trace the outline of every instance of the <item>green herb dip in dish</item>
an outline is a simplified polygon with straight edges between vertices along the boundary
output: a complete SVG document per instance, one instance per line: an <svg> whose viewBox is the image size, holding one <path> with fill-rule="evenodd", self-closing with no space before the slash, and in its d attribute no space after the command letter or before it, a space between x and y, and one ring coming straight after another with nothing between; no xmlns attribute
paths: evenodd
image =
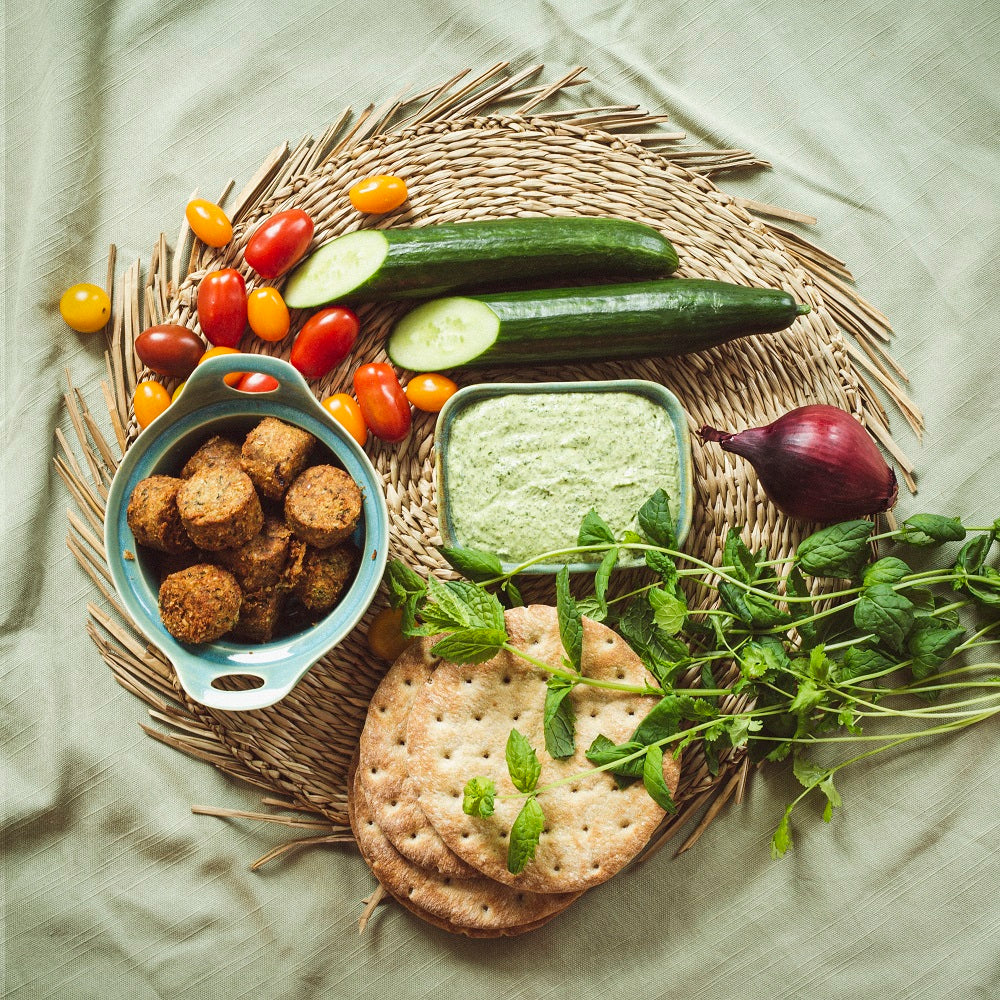
<svg viewBox="0 0 1000 1000"><path fill-rule="evenodd" d="M659 384L640 380L476 385L461 390L449 400L439 417L436 434L440 529L444 543L494 552L507 569L546 553L576 545L581 521L590 510L596 510L617 538L638 530L634 514L657 488L668 494L681 542L691 522L690 451L686 416L673 394ZM531 566L527 572L554 572L566 561L553 560ZM599 553L592 563L570 564L570 570L591 570L600 562Z"/></svg>

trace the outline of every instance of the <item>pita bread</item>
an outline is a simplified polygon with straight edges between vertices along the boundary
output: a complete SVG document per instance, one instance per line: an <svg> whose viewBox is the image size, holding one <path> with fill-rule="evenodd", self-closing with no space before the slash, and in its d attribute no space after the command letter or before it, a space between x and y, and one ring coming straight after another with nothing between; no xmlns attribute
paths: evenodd
<svg viewBox="0 0 1000 1000"><path fill-rule="evenodd" d="M447 846L471 866L496 881L537 893L579 892L603 882L622 869L643 848L665 814L639 781L621 790L608 772L593 773L540 794L538 799L547 820L535 857L518 876L506 868L509 831L523 803L508 775L504 749L511 728L517 728L537 752L541 765L539 786L593 769L584 753L601 733L615 743L625 742L658 699L580 685L569 694L576 716L576 751L571 758L556 761L545 752L543 717L547 675L513 654L504 652L485 663L469 667L443 662L415 700L407 724L408 770L419 790L419 804ZM641 661L622 638L603 625L584 618L582 672L590 677L638 685L653 682ZM559 665L563 654L555 608L538 605L506 611L506 626L512 644L548 664ZM494 780L497 792L496 812L489 818L467 816L462 809L464 784L475 775ZM679 784L679 762L664 754L664 778L672 794Z"/></svg>

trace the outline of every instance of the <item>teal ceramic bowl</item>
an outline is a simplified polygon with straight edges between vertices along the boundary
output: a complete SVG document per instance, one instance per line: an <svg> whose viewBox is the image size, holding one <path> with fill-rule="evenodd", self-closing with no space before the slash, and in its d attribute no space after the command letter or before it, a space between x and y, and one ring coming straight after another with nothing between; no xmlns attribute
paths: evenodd
<svg viewBox="0 0 1000 1000"><path fill-rule="evenodd" d="M599 397L611 393L633 394L647 400L666 415L673 431L677 452L677 491L670 499L679 546L685 540L691 525L693 502L693 471L687 415L676 396L664 386L648 380L625 379L605 381L522 383L492 383L473 385L461 389L448 400L438 416L435 431L435 456L437 483L439 528L445 546L486 547L475 538L464 537L455 515L454 462L452 456L452 436L456 421L473 406L482 402L512 396L529 397L547 394L585 393L595 397L594 404L581 421L583 433L599 427L605 412ZM521 571L534 574L556 573L564 563L548 562L534 564ZM570 572L594 572L599 565L599 561L567 563ZM644 558L620 559L618 567L632 567L644 565ZM627 433L632 440L642 440L643 428L630 426ZM501 554L501 563L507 572L522 564L505 560ZM588 496L587 507L600 508L599 495L595 495L592 504ZM495 446L502 451L504 442L498 433ZM580 454L579 467L586 465L586 451ZM484 456L491 442L483 441ZM483 469L489 460L483 457ZM580 520L574 520L574 532Z"/></svg>
<svg viewBox="0 0 1000 1000"><path fill-rule="evenodd" d="M179 397L139 435L124 456L110 487L105 522L105 546L112 578L125 611L150 642L168 657L186 694L203 705L224 710L262 709L281 700L319 659L329 652L354 628L372 602L385 570L388 544L388 516L380 478L362 449L316 400L302 376L287 361L254 354L252 369L275 377L280 387L268 393L246 393L227 386L222 377L248 367L246 355L211 358L193 372ZM251 645L225 640L195 646L179 642L164 628L158 613L158 575L137 545L126 519L127 502L137 482L154 474L177 475L186 458L211 434L245 434L265 416L271 416L311 432L360 486L363 494L362 515L352 540L362 555L355 578L335 608L317 624L270 642ZM221 679L236 676L254 678L255 688L230 691L216 685Z"/></svg>

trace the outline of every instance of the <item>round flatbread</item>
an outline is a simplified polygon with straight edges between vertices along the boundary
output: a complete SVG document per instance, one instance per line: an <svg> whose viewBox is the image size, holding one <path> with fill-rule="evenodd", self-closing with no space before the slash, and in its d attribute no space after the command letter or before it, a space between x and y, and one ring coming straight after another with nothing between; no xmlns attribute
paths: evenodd
<svg viewBox="0 0 1000 1000"><path fill-rule="evenodd" d="M447 846L471 866L496 881L542 894L581 891L608 880L638 854L664 816L664 810L648 795L641 780L621 789L609 772L590 773L538 795L546 819L535 856L518 876L507 871L509 832L523 803L508 775L504 749L511 729L516 728L537 752L542 767L538 786L593 770L584 753L599 734L617 744L629 740L641 720L656 703L656 698L579 685L569 695L576 718L575 754L561 761L546 754L543 725L547 675L513 654L504 652L480 665L441 664L415 701L407 724L408 770L419 789L419 804ZM607 627L584 618L582 672L588 677L637 685L654 683L641 661L622 638ZM545 605L506 611L506 626L512 645L548 664L559 666L563 655L556 610ZM462 809L464 785L472 776L493 779L498 793L494 815L484 818L466 815ZM672 794L677 789L680 765L668 752L664 756L664 779Z"/></svg>
<svg viewBox="0 0 1000 1000"><path fill-rule="evenodd" d="M389 842L406 858L421 868L432 868L445 875L470 878L479 874L447 847L424 814L418 802L417 789L407 771L406 728L408 715L414 701L441 661L428 652L436 640L428 638L413 641L394 663L373 695L360 741L358 773L374 820Z"/></svg>
<svg viewBox="0 0 1000 1000"><path fill-rule="evenodd" d="M563 911L579 897L580 893L542 895L511 888L480 876L472 879L453 878L415 866L396 851L382 833L371 813L364 788L356 773L350 785L349 812L352 829L362 856L383 888L403 906L425 921L448 931L472 937L496 937L517 935L538 928Z"/></svg>

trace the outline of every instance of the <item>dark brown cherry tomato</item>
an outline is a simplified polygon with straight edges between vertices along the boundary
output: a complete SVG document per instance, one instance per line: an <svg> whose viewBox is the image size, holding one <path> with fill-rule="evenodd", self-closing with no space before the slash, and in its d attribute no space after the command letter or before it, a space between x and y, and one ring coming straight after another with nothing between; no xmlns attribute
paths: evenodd
<svg viewBox="0 0 1000 1000"><path fill-rule="evenodd" d="M274 214L261 224L250 239L244 251L244 260L259 274L268 279L277 277L285 273L303 257L313 237L314 225L312 218L305 212L299 209L291 209Z"/></svg>
<svg viewBox="0 0 1000 1000"><path fill-rule="evenodd" d="M233 268L209 272L200 282L197 295L197 308L199 321L206 338L215 346L236 347L245 332L247 324L247 296L245 283L241 274Z"/></svg>
<svg viewBox="0 0 1000 1000"><path fill-rule="evenodd" d="M258 372L247 372L242 375L242 377L235 387L240 390L246 392L269 392L279 388L279 381L272 376Z"/></svg>
<svg viewBox="0 0 1000 1000"><path fill-rule="evenodd" d="M158 374L173 378L186 379L197 365L205 350L205 344L192 330L178 324L159 324L147 328L136 338L135 345L136 354L145 366Z"/></svg>
<svg viewBox="0 0 1000 1000"><path fill-rule="evenodd" d="M391 365L384 363L369 363L358 368L353 379L355 393L366 425L375 436L387 442L394 443L402 440L409 433L412 417L410 406Z"/></svg>
<svg viewBox="0 0 1000 1000"><path fill-rule="evenodd" d="M304 377L315 379L323 377L344 360L352 350L360 329L358 317L352 310L337 305L316 312L303 326L292 345L289 361Z"/></svg>

